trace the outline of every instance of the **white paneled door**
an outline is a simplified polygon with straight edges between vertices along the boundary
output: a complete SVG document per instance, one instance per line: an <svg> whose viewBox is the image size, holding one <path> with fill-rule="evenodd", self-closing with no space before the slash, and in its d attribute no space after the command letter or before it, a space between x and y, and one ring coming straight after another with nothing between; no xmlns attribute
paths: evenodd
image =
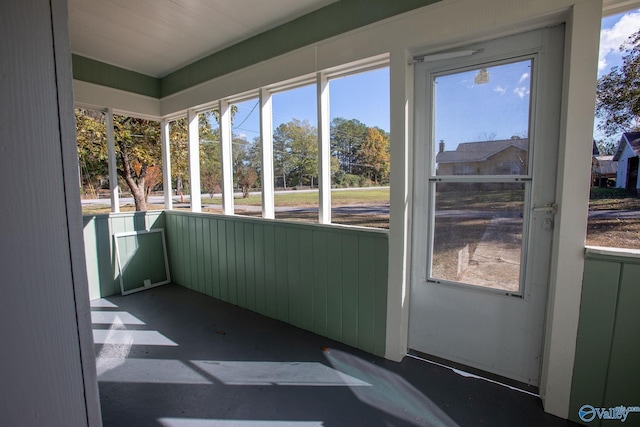
<svg viewBox="0 0 640 427"><path fill-rule="evenodd" d="M555 192L558 146L564 27L558 26L462 48L449 54L428 56L415 66L415 133L413 258L410 312L409 345L411 349L466 365L534 386L539 382L555 205Z"/></svg>

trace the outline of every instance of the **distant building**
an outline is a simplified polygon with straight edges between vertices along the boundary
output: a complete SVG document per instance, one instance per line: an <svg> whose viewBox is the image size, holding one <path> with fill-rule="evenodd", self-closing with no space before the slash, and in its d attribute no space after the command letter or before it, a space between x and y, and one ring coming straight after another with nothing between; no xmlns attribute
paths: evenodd
<svg viewBox="0 0 640 427"><path fill-rule="evenodd" d="M617 149L612 159L613 161L617 161L617 179L616 187L640 191L640 184L638 181L638 174L640 147L640 132L624 132L620 140Z"/></svg>
<svg viewBox="0 0 640 427"><path fill-rule="evenodd" d="M593 141L592 164L591 183L592 187L605 187L614 186L617 178L617 174L618 162L613 160L613 155L601 155L595 141Z"/></svg>
<svg viewBox="0 0 640 427"><path fill-rule="evenodd" d="M523 175L527 173L528 138L514 138L505 140L467 142L459 144L455 151L444 151L444 142L440 141L439 151L436 157L438 175Z"/></svg>

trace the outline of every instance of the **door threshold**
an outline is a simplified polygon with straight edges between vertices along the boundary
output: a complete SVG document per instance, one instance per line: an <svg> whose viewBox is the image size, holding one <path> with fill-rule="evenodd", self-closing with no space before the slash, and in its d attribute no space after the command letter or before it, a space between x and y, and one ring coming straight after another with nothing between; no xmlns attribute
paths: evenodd
<svg viewBox="0 0 640 427"><path fill-rule="evenodd" d="M409 349L407 356L415 359L449 369L458 374L465 377L480 379L486 381L520 392L540 398L538 387L505 377L475 368L459 363L411 349Z"/></svg>

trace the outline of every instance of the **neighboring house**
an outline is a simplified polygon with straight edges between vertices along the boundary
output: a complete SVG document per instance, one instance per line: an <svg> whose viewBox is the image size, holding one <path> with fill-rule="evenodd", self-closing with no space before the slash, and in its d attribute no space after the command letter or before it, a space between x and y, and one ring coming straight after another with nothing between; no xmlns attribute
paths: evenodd
<svg viewBox="0 0 640 427"><path fill-rule="evenodd" d="M638 174L640 147L640 132L625 132L622 136L612 160L618 162L617 173L617 183L616 187L620 188L624 188L632 190L640 190L640 184L638 181Z"/></svg>
<svg viewBox="0 0 640 427"><path fill-rule="evenodd" d="M469 142L459 144L455 151L444 151L444 142L440 142L439 151L436 157L438 166L437 175L444 175L521 175L526 174L527 164L528 138L513 138L506 140Z"/></svg>
<svg viewBox="0 0 640 427"><path fill-rule="evenodd" d="M605 187L609 186L613 186L617 179L618 162L614 161L612 155L600 155L592 157L592 186L601 187Z"/></svg>
<svg viewBox="0 0 640 427"><path fill-rule="evenodd" d="M614 161L612 155L601 155L594 139L593 143L592 156L592 160L591 187L606 187L615 185L618 165L617 161Z"/></svg>

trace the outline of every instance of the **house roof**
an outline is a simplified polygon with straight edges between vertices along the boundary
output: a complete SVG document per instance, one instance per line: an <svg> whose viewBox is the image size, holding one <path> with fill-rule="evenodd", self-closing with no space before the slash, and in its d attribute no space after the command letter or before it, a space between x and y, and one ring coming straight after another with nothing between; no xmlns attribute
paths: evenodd
<svg viewBox="0 0 640 427"><path fill-rule="evenodd" d="M613 155L604 155L602 156L594 156L594 164L592 170L594 173L602 175L615 175L617 172L618 162L613 160Z"/></svg>
<svg viewBox="0 0 640 427"><path fill-rule="evenodd" d="M631 148L636 155L636 156L640 155L640 132L626 132L622 134L616 152L613 157L613 161L618 161L624 150L627 146Z"/></svg>
<svg viewBox="0 0 640 427"><path fill-rule="evenodd" d="M460 143L455 151L445 151L437 154L436 159L436 163L476 162L479 161L484 161L498 153L510 147L514 147L524 151L528 151L528 138L513 139L490 141L483 141Z"/></svg>

